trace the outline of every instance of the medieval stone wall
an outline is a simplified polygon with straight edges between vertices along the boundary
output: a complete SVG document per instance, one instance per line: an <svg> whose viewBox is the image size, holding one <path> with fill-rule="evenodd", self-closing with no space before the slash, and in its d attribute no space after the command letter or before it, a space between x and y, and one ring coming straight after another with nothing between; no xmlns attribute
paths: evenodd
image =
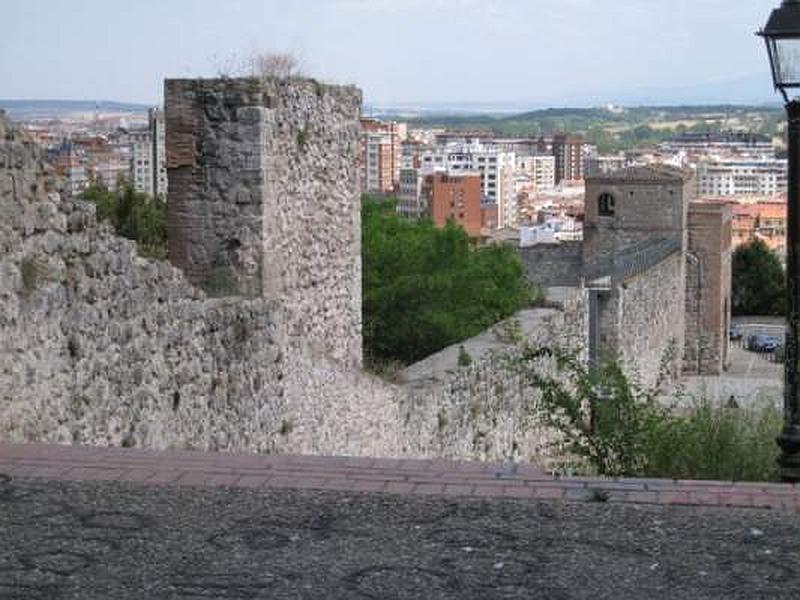
<svg viewBox="0 0 800 600"><path fill-rule="evenodd" d="M685 283L684 254L677 252L642 273L619 279L613 279L609 289L599 292L597 309L598 321L598 359L602 360L618 358L628 374L647 387L668 386L679 379L681 371L685 336L684 305L684 287Z"/></svg>
<svg viewBox="0 0 800 600"><path fill-rule="evenodd" d="M279 302L286 310L289 331L315 355L333 358L354 366L361 363L361 311L360 198L356 161L359 145L360 91L356 88L324 85L310 79L255 79L167 80L165 86L167 167L170 180L168 214L171 260L186 273L190 280L215 295L261 297Z"/></svg>
<svg viewBox="0 0 800 600"><path fill-rule="evenodd" d="M582 241L550 244L540 244L516 248L525 266L527 279L540 287L567 286L576 287L580 285L583 267L582 250Z"/></svg>
<svg viewBox="0 0 800 600"><path fill-rule="evenodd" d="M732 266L731 245L731 207L725 204L697 202L691 204L689 215L689 236L687 260L687 285L685 309L687 326L684 371L693 375L718 375L722 373L727 362L729 345L728 332L730 323Z"/></svg>
<svg viewBox="0 0 800 600"><path fill-rule="evenodd" d="M400 410L407 432L420 432L407 438L416 442L415 454L451 458L467 457L479 460L510 458L555 468L563 456L558 447L559 435L541 425L535 417L540 392L526 385L519 368L532 367L544 374L559 376L551 360L540 360L535 364L521 362L522 350L525 346L580 351L585 359L588 310L588 295L584 289L548 289L548 299L558 308L525 310L471 339L445 349L408 368L402 373L403 393L400 397ZM459 365L459 357L464 352L472 359L469 365Z"/></svg>
<svg viewBox="0 0 800 600"><path fill-rule="evenodd" d="M208 299L169 263L138 258L133 243L113 235L108 227L95 222L93 206L60 198L38 151L26 137L2 122L0 126L0 387L0 435L3 439L150 447L182 447L269 452L292 450L371 454L396 453L398 431L383 431L395 423L388 389L367 376L344 371L335 360L309 357L288 328L292 321L281 302L257 299Z"/></svg>
<svg viewBox="0 0 800 600"><path fill-rule="evenodd" d="M617 320L617 342L623 365L627 368L635 368L642 383L647 386L672 383L679 378L681 370L685 335L684 312L685 282L684 259L683 253L677 252L644 273L625 280L616 288L616 298L613 312L609 311L608 318Z"/></svg>
<svg viewBox="0 0 800 600"><path fill-rule="evenodd" d="M520 389L506 372L502 349L486 355L475 352L475 363L427 386L388 384L334 359L312 353L292 327L294 316L282 300L208 297L171 264L139 258L133 243L115 236L107 226L96 223L93 206L61 198L36 146L0 118L0 440L278 453L500 459L515 456L538 462L551 450L544 443L553 437L531 420L531 406L537 395ZM564 302L564 308L537 310L533 339L567 343L585 329L581 298Z"/></svg>

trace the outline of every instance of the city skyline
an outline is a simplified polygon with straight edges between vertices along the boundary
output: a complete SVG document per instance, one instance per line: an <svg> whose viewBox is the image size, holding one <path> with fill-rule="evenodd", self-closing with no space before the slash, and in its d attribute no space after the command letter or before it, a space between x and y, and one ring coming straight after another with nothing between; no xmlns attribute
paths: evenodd
<svg viewBox="0 0 800 600"><path fill-rule="evenodd" d="M306 73L326 81L355 84L362 88L367 102L378 105L454 103L491 104L501 102L541 105L587 105L603 103L766 102L773 100L761 42L754 35L778 0L756 0L735 7L722 0L675 0L662 12L652 0L618 0L612 4L591 0L544 0L534 3L515 0L305 0L301 2L230 0L223 11L211 0L176 0L170 3L75 0L67 4L32 0L11 0L6 4L7 33L0 42L0 76L4 81L3 98L100 99L156 104L161 100L164 77L215 76L256 51L288 51L300 57Z"/></svg>

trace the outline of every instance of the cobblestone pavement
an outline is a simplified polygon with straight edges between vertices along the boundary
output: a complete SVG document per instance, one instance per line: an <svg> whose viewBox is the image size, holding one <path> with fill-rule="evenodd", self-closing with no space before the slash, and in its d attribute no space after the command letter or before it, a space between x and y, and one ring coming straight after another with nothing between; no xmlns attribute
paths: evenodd
<svg viewBox="0 0 800 600"><path fill-rule="evenodd" d="M627 480L555 480L530 467L422 461L297 457L270 457L0 444L0 585L0 598L106 598L244 599L277 598L437 598L643 598L796 598L800 583L800 521L797 515L799 491L795 486Z"/></svg>

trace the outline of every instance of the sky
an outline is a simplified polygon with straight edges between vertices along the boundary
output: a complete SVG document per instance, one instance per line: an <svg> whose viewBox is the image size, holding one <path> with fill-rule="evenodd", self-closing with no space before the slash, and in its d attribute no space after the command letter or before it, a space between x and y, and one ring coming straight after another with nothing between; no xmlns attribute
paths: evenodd
<svg viewBox="0 0 800 600"><path fill-rule="evenodd" d="M304 72L327 82L354 83L363 89L367 102L378 105L461 102L488 103L525 103L564 106L607 103L705 101L755 102L773 100L763 42L754 35L781 0L0 0L3 34L0 38L0 98L112 100L160 104L164 78L214 76L257 52L291 52L300 58Z"/></svg>

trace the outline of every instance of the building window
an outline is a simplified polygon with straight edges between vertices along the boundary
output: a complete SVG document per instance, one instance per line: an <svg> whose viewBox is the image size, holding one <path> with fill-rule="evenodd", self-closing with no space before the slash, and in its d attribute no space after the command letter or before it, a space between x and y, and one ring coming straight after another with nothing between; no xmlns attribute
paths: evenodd
<svg viewBox="0 0 800 600"><path fill-rule="evenodd" d="M615 201L614 196L608 193L604 193L599 196L598 201L598 214L601 216L614 216Z"/></svg>

